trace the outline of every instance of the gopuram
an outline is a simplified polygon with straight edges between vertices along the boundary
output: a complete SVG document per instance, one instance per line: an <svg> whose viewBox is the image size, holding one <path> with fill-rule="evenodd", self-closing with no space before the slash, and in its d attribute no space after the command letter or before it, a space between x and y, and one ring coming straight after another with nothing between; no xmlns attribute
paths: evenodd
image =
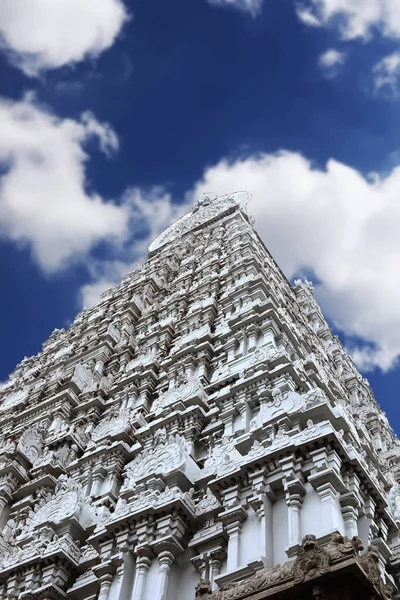
<svg viewBox="0 0 400 600"><path fill-rule="evenodd" d="M308 280L289 283L261 241L246 210L246 193L236 193L215 198L203 197L188 214L165 231L151 244L146 262L124 277L120 285L104 293L97 305L78 314L69 330L54 330L38 355L22 360L0 392L0 600L260 600L274 597L278 600L386 600L399 597L400 547L400 446L368 385L325 321Z"/></svg>

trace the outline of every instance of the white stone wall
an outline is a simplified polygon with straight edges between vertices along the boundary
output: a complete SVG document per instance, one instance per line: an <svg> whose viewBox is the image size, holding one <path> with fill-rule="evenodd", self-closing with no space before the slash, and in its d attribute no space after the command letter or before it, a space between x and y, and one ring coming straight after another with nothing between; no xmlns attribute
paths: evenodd
<svg viewBox="0 0 400 600"><path fill-rule="evenodd" d="M0 598L11 598L49 582L75 600L193 600L200 579L209 579L213 588L248 576L264 566L273 566L294 556L304 535L314 533L322 543L334 529L379 548L382 570L397 550L400 514L399 445L367 384L326 324L308 281L289 284L256 234L239 198L226 196L214 202L203 199L188 218L163 233L152 246L147 262L125 277L119 286L105 293L97 306L78 314L70 330L55 330L38 355L21 361L0 394ZM57 567L61 552L65 567Z"/></svg>

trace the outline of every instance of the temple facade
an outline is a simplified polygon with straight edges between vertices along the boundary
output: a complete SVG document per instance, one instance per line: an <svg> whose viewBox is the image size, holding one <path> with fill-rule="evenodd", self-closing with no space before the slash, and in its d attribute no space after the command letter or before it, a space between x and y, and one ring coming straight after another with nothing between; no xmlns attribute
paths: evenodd
<svg viewBox="0 0 400 600"><path fill-rule="evenodd" d="M120 285L104 293L96 306L79 313L69 329L54 330L38 355L23 359L0 392L0 599L55 600L218 600L280 598L348 599L396 597L400 564L400 445L369 386L326 323L308 280L289 283L260 239L246 210L247 194L237 193L211 199L203 196L191 212L160 235L150 247L146 262L124 277Z"/></svg>

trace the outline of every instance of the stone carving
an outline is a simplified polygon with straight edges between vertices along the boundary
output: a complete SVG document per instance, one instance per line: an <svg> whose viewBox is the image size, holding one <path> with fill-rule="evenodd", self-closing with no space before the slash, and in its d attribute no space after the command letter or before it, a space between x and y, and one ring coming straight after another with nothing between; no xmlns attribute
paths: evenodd
<svg viewBox="0 0 400 600"><path fill-rule="evenodd" d="M130 488L137 480L143 479L151 475L159 474L164 475L182 466L185 462L188 455L188 449L186 441L178 434L174 436L165 434L165 431L159 431L155 437L152 448L145 450L131 462L127 465L126 470L127 479L124 486Z"/></svg>
<svg viewBox="0 0 400 600"><path fill-rule="evenodd" d="M302 441L305 441L312 438L317 435L318 435L319 431L319 426L318 424L314 424L312 420L308 418L307 422L307 426L302 432L301 437Z"/></svg>
<svg viewBox="0 0 400 600"><path fill-rule="evenodd" d="M204 475L211 475L209 474L220 475L225 474L237 468L241 463L243 459L242 455L238 451L235 446L235 441L227 437L223 437L215 446L211 452L211 454L205 462L203 471Z"/></svg>
<svg viewBox="0 0 400 600"><path fill-rule="evenodd" d="M269 345L264 347L256 349L252 354L250 361L250 364L253 365L264 362L267 362L275 358L280 354L276 347L272 345Z"/></svg>
<svg viewBox="0 0 400 600"><path fill-rule="evenodd" d="M305 402L306 407L309 408L315 405L322 403L327 403L327 398L324 392L319 388L313 388L306 393L302 397Z"/></svg>
<svg viewBox="0 0 400 600"><path fill-rule="evenodd" d="M58 448L54 450L50 450L49 448L46 448L42 455L37 458L33 463L33 467L37 468L45 466L59 467L66 468L72 461L76 459L78 450L78 447L75 443L70 446L67 442Z"/></svg>
<svg viewBox="0 0 400 600"><path fill-rule="evenodd" d="M172 351L177 351L183 347L190 345L193 342L206 336L211 334L211 330L209 325L205 325L194 329L184 334L176 340L172 348Z"/></svg>
<svg viewBox="0 0 400 600"><path fill-rule="evenodd" d="M89 365L85 364L78 364L75 368L72 380L77 386L81 392L88 392L96 389L98 385L94 375L93 371Z"/></svg>
<svg viewBox="0 0 400 600"><path fill-rule="evenodd" d="M285 583L297 584L320 576L329 572L332 564L356 555L354 544L344 537L335 533L332 537L330 542L325 549L320 547L314 535L307 535L303 538L301 547L295 560L280 564L272 568L264 569L243 581L226 584L220 590L213 593L205 592L205 598L211 600L233 600L244 598L262 590L266 590Z"/></svg>
<svg viewBox="0 0 400 600"><path fill-rule="evenodd" d="M236 206L240 206L244 208L244 204L249 201L249 195L244 192L236 192L236 193L219 196L213 199L205 197L196 203L191 213L187 214L157 237L149 247L149 251L152 252L160 248L169 242L181 237L202 224L214 218L218 215Z"/></svg>
<svg viewBox="0 0 400 600"><path fill-rule="evenodd" d="M10 518L6 523L0 535L0 565L11 559L15 556L17 552L17 548L15 546L15 533L16 525L14 520Z"/></svg>
<svg viewBox="0 0 400 600"><path fill-rule="evenodd" d="M303 537L301 550L293 565L293 575L295 583L300 583L305 579L309 579L322 574L329 572L329 568L331 560L329 554L323 549L319 547L315 535L307 535Z"/></svg>
<svg viewBox="0 0 400 600"><path fill-rule="evenodd" d="M156 359L156 355L154 351L150 351L139 355L139 356L128 363L125 368L126 373L129 373L138 368L146 366L153 363Z"/></svg>
<svg viewBox="0 0 400 600"><path fill-rule="evenodd" d="M201 382L197 377L192 377L188 379L184 377L182 379L176 387L169 390L160 396L153 404L152 410L157 414L161 412L165 408L177 401L187 402L192 399L206 400L207 395Z"/></svg>
<svg viewBox="0 0 400 600"><path fill-rule="evenodd" d="M57 524L64 520L77 515L83 505L83 495L81 486L75 481L69 478L65 475L61 475L57 483L55 490L55 494L44 504L39 509L33 517L31 523L31 527L35 527L43 523L49 522Z"/></svg>
<svg viewBox="0 0 400 600"><path fill-rule="evenodd" d="M10 394L4 398L0 407L0 411L4 411L9 409L23 402L27 399L28 395L28 389L25 388L14 392Z"/></svg>
<svg viewBox="0 0 400 600"><path fill-rule="evenodd" d="M110 409L110 413L103 419L99 423L94 429L91 436L93 441L96 442L108 436L119 435L117 434L125 432L129 433L132 428L129 418L130 418L130 411L127 409L119 409L118 406L114 406Z"/></svg>
<svg viewBox="0 0 400 600"><path fill-rule="evenodd" d="M400 521L400 486L398 482L395 482L391 488L389 494L389 507L392 514L395 520Z"/></svg>
<svg viewBox="0 0 400 600"><path fill-rule="evenodd" d="M61 358L71 355L74 350L74 346L72 344L67 346L62 347L59 351L56 352L54 356L55 360L59 360Z"/></svg>
<svg viewBox="0 0 400 600"><path fill-rule="evenodd" d="M219 502L215 496L207 486L205 495L198 501L195 507L195 511L196 517L213 511L221 506L220 502Z"/></svg>
<svg viewBox="0 0 400 600"><path fill-rule="evenodd" d="M177 488L169 488L168 486L162 491L156 488L145 488L137 492L129 502L122 498L118 500L115 511L109 516L108 521L114 520L126 515L133 515L136 513L153 508L160 507L172 501L181 500L188 504L194 513L195 511L195 505L192 498L192 492L187 492L183 495Z"/></svg>
<svg viewBox="0 0 400 600"><path fill-rule="evenodd" d="M212 591L211 584L210 580L206 579L201 579L197 584L195 588L195 599L203 597L208 594L211 594Z"/></svg>
<svg viewBox="0 0 400 600"><path fill-rule="evenodd" d="M258 458L266 454L266 448L257 440L256 439L253 443L251 448L247 455L247 459L253 459Z"/></svg>
<svg viewBox="0 0 400 600"><path fill-rule="evenodd" d="M20 438L17 449L32 465L41 455L43 451L45 433L47 429L47 425L43 423L39 423L38 425L33 426L25 431Z"/></svg>
<svg viewBox="0 0 400 600"><path fill-rule="evenodd" d="M372 583L385 599L390 600L395 589L393 585L389 582L385 582L382 578L380 567L379 568L380 556L379 551L373 546L369 546L366 553L361 558L361 563L368 577Z"/></svg>
<svg viewBox="0 0 400 600"><path fill-rule="evenodd" d="M39 354L23 360L0 391L0 526L8 520L0 536L0 596L6 598L85 598L129 595L141 599L173 595L172 581L179 570L181 600L217 598L221 600L282 597L291 586L300 597L326 600L318 578L329 570L328 578L340 577L342 567L374 582L376 598L386 600L392 591L389 581L399 582L400 552L396 527L384 500L400 525L400 445L367 385L339 342L330 331L307 283L291 287L253 230L237 197L211 200L203 197L188 217L161 236L148 260L103 296L96 308L84 310L67 331L54 332ZM293 553L305 524L310 522L318 513L318 533L325 542L319 547L314 536L306 536L299 554L286 563L263 570L258 559ZM325 543L333 521L355 529L361 516L361 530L369 533L375 547L361 557L362 541L336 533ZM201 580L196 587L189 561L191 554ZM385 573L385 561L391 561L390 576Z"/></svg>

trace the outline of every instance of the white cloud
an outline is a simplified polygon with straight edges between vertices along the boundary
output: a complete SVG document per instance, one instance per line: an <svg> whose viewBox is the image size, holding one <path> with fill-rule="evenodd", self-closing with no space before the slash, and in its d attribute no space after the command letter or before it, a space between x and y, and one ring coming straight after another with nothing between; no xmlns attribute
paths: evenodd
<svg viewBox="0 0 400 600"><path fill-rule="evenodd" d="M379 29L382 34L394 38L400 38L400 10L398 0L306 0L297 4L297 16L308 26L337 26L342 37L345 41L358 38L366 39L371 36L375 28Z"/></svg>
<svg viewBox="0 0 400 600"><path fill-rule="evenodd" d="M345 62L346 54L335 49L330 49L325 52L319 57L318 64L322 71L325 77L330 78L334 78L339 74L340 68L343 64Z"/></svg>
<svg viewBox="0 0 400 600"><path fill-rule="evenodd" d="M89 113L85 113L80 121L58 118L46 109L36 104L32 96L26 96L22 101L16 102L0 99L0 120L1 124L0 149L0 235L16 242L28 245L42 269L51 272L63 267L70 261L86 253L100 240L124 237L127 233L130 211L126 203L119 206L105 202L99 195L86 191L85 166L88 156L83 145L90 139L97 139L102 151L107 154L118 148L118 140L109 125L100 123Z"/></svg>
<svg viewBox="0 0 400 600"><path fill-rule="evenodd" d="M28 75L35 76L41 72L81 61L87 56L96 57L113 44L128 16L122 0L0 0L0 38L3 46L11 53L14 63Z"/></svg>
<svg viewBox="0 0 400 600"><path fill-rule="evenodd" d="M120 283L123 276L134 269L137 264L145 259L148 247L158 234L190 210L192 204L190 197L184 204L173 204L171 195L161 187L155 187L147 191L136 188L128 189L124 196L124 205L129 207L132 219L130 228L133 238L129 244L113 247L119 256L116 260L98 261L91 260L88 265L92 278L91 282L82 286L79 292L79 299L82 306L92 307L98 301L101 294L106 290Z"/></svg>
<svg viewBox="0 0 400 600"><path fill-rule="evenodd" d="M335 49L329 49L320 56L319 61L319 65L323 68L327 68L329 69L338 65L343 64L345 58L345 54Z"/></svg>
<svg viewBox="0 0 400 600"><path fill-rule="evenodd" d="M216 6L223 7L231 7L239 10L243 12L248 12L254 17L261 13L262 8L264 0L207 0L209 4Z"/></svg>
<svg viewBox="0 0 400 600"><path fill-rule="evenodd" d="M395 52L383 58L383 59L376 64L373 70L375 89L378 90L381 88L386 87L390 88L392 92L396 92L400 81L400 52Z"/></svg>
<svg viewBox="0 0 400 600"><path fill-rule="evenodd" d="M296 6L296 12L299 19L301 21L306 25L312 27L321 27L322 25L321 21L309 10L301 5Z"/></svg>
<svg viewBox="0 0 400 600"><path fill-rule="evenodd" d="M333 160L328 161L325 169L316 168L298 153L282 152L275 155L261 155L231 162L223 160L206 171L203 180L194 185L193 198L211 190L218 193L247 188L253 195L253 200L248 209L255 216L257 230L279 264L290 279L305 270L313 271L318 281L317 296L328 318L346 335L361 339L368 346L350 348L360 366L365 369L378 366L384 370L389 369L400 354L400 272L398 265L400 250L400 165L385 178L366 179L355 169Z"/></svg>

